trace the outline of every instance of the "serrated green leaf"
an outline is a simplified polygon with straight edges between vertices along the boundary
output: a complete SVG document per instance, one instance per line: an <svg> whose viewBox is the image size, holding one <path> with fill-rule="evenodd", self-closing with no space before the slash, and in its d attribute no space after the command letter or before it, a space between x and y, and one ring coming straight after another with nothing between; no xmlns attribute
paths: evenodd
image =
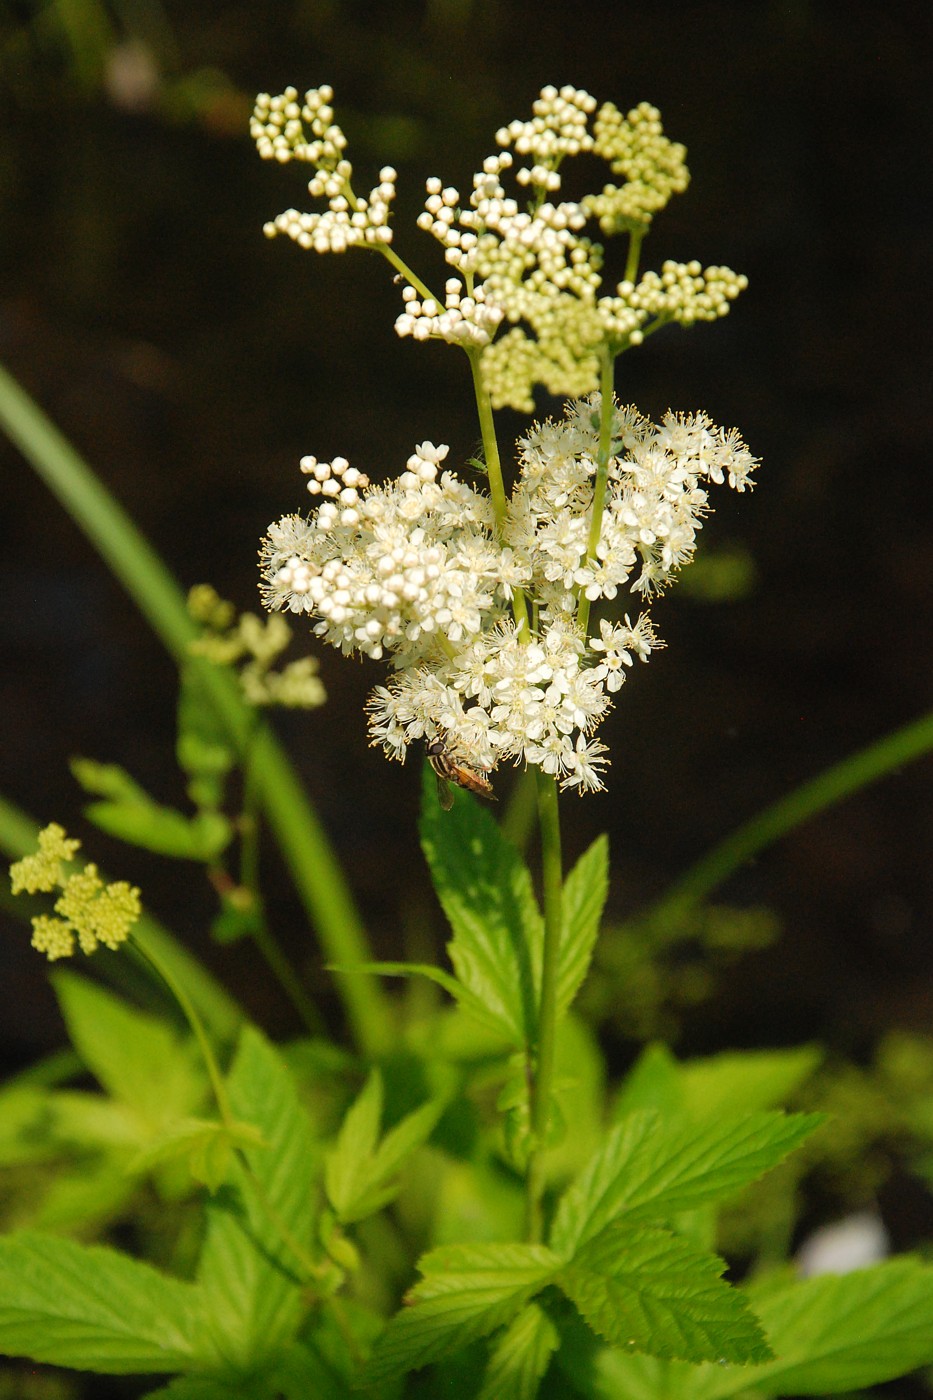
<svg viewBox="0 0 933 1400"><path fill-rule="evenodd" d="M763 1396L822 1395L858 1390L890 1380L933 1362L933 1268L912 1258L900 1258L841 1276L823 1276L770 1289L758 1288L748 1291L776 1357L754 1372L754 1389ZM747 1379L706 1366L696 1371L674 1374L682 1400L718 1400L746 1389Z"/></svg>
<svg viewBox="0 0 933 1400"><path fill-rule="evenodd" d="M26 1232L0 1239L0 1349L7 1354L30 1357L36 1361L107 1374L163 1372L216 1364L220 1361L209 1339L198 1288L166 1276L149 1266L100 1246L81 1246L67 1239Z"/></svg>
<svg viewBox="0 0 933 1400"><path fill-rule="evenodd" d="M190 1049L166 1022L138 1009L84 977L61 970L52 974L52 982L71 1038L82 1059L107 1091L130 1109L140 1122L159 1129L166 1121L190 1113L198 1104L204 1093L204 1077L195 1067Z"/></svg>
<svg viewBox="0 0 933 1400"><path fill-rule="evenodd" d="M563 1015L571 1004L586 976L599 930L603 910L608 892L608 838L600 835L579 859L564 882L562 907L563 921L558 978L558 1015Z"/></svg>
<svg viewBox="0 0 933 1400"><path fill-rule="evenodd" d="M378 1069L373 1069L359 1095L345 1115L334 1146L326 1155L324 1181L328 1200L340 1218L345 1219L343 1212L349 1210L366 1186L366 1172L377 1143L383 1108L383 1087L381 1074Z"/></svg>
<svg viewBox="0 0 933 1400"><path fill-rule="evenodd" d="M693 1361L716 1360L744 1365L768 1360L771 1353L758 1323L741 1293L722 1280L725 1261L699 1252L669 1231L615 1224L584 1245L556 1281L594 1331L612 1344L658 1356Z"/></svg>
<svg viewBox="0 0 933 1400"><path fill-rule="evenodd" d="M207 1232L198 1270L219 1344L232 1365L247 1367L272 1354L293 1337L304 1310L300 1265L270 1219L270 1214L305 1251L310 1248L315 1220L319 1157L308 1116L301 1104L293 1078L275 1050L253 1026L244 1029L228 1083L231 1107L237 1118L258 1128L269 1147L245 1148L246 1159L260 1184L260 1194L236 1162L231 1172L232 1187L226 1187L207 1203Z"/></svg>
<svg viewBox="0 0 933 1400"><path fill-rule="evenodd" d="M443 812L436 802L423 802L420 828L422 844L438 896L455 936L447 947L457 978L474 997L485 1005L487 1019L494 1018L509 1043L521 1049L534 1042L536 1021L535 967L540 961L542 925L529 871L514 848L506 841L492 817L475 802L456 802L451 812Z"/></svg>
<svg viewBox="0 0 933 1400"><path fill-rule="evenodd" d="M476 1400L534 1400L552 1357L560 1343L560 1334L546 1311L534 1301L523 1309L495 1344L490 1355L482 1389Z"/></svg>
<svg viewBox="0 0 933 1400"><path fill-rule="evenodd" d="M561 1262L544 1246L512 1244L444 1246L423 1257L418 1266L425 1276L409 1293L406 1307L393 1317L378 1339L361 1377L361 1385L372 1385L446 1356L507 1324L555 1276Z"/></svg>
<svg viewBox="0 0 933 1400"><path fill-rule="evenodd" d="M728 1196L778 1163L824 1121L820 1114L759 1113L735 1121L691 1122L643 1111L631 1114L608 1132L604 1143L578 1179L563 1196L555 1218L551 1243L556 1250L569 1254L623 1215L629 1223L651 1220L666 1222L677 1214Z"/></svg>
<svg viewBox="0 0 933 1400"><path fill-rule="evenodd" d="M329 1201L342 1224L349 1224L373 1214L394 1198L399 1188L393 1179L407 1156L428 1139L443 1111L444 1100L435 1100L421 1106L405 1117L378 1142L383 1103L382 1080L378 1070L373 1069L363 1090L346 1115L334 1147L328 1154L325 1166L325 1187Z"/></svg>

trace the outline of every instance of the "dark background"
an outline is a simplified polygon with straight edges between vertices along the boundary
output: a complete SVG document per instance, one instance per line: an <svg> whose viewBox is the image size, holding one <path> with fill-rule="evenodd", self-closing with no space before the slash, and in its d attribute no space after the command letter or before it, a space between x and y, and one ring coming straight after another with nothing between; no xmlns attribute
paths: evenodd
<svg viewBox="0 0 933 1400"><path fill-rule="evenodd" d="M3 19L0 145L0 355L130 511L185 587L207 579L242 608L257 608L256 548L269 521L305 506L298 457L343 455L377 479L398 473L416 441L448 441L456 465L476 448L467 362L453 348L398 341L391 327L400 303L383 261L360 254L322 259L261 236L262 222L304 196L303 168L261 163L246 134L252 93L331 82L361 189L387 161L400 169L396 238L401 254L439 281L437 246L412 227L430 173L465 191L499 124L525 115L542 84L571 82L626 109L644 98L660 106L668 135L687 144L693 183L658 220L645 246L645 267L671 257L729 264L751 280L727 320L688 332L672 327L619 363L618 394L648 413L705 408L717 423L737 426L763 462L753 496L720 493L700 546L750 550L755 583L738 601L705 604L676 587L653 611L668 647L631 678L602 734L614 754L607 794L563 802L568 856L608 828L614 857L613 914L630 915L723 834L801 782L931 706L930 392L931 14L927 4L797 3L396 3L167 3L164 11L110 8L108 33L62 31L54 8L23 5ZM1 443L0 790L40 821L60 820L110 872L140 882L150 909L208 959L274 1034L296 1030L290 1010L242 950L211 951L203 930L214 905L203 883L89 830L66 761L77 753L124 764L164 802L184 800L173 756L174 667L82 535L13 449ZM933 987L930 760L923 759L806 824L729 882L728 898L772 907L785 929L776 948L748 957L684 1029L683 1051L823 1039L858 1057L888 1025L928 1031ZM397 956L428 897L415 834L418 764L399 769L367 746L362 701L381 671L327 652L320 661L331 699L324 710L277 721L342 858L382 955ZM13 1066L62 1041L43 967L16 922L5 921L2 1038ZM336 1015L316 953L269 857L270 892L277 929ZM525 420L502 415L504 445Z"/></svg>

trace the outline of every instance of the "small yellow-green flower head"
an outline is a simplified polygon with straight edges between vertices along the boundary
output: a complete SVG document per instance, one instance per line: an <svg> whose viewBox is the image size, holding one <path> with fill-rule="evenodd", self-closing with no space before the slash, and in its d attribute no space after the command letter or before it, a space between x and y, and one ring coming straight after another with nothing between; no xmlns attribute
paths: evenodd
<svg viewBox="0 0 933 1400"><path fill-rule="evenodd" d="M49 892L63 882L62 864L71 862L80 846L80 840L67 838L64 829L56 823L51 823L38 834L38 852L19 860L10 867L11 889L13 894L26 893Z"/></svg>
<svg viewBox="0 0 933 1400"><path fill-rule="evenodd" d="M202 634L189 644L190 653L205 657L216 665L232 667L243 662L238 674L241 692L247 704L256 707L277 705L288 708L315 708L326 702L326 691L319 677L317 658L305 657L287 664L277 671L272 668L291 641L292 631L283 617L277 615L264 620L250 613L237 614L233 605L220 597L210 585L200 584L191 589L188 596L188 614L203 627Z"/></svg>
<svg viewBox="0 0 933 1400"><path fill-rule="evenodd" d="M32 946L53 961L73 955L76 941L85 954L90 955L102 944L116 950L128 937L141 912L140 891L123 880L106 884L100 877L96 865L90 863L81 870L67 875L62 865L73 860L81 842L68 837L62 827L53 823L39 833L37 852L13 864L10 869L12 894L62 891L54 906L55 916L40 915L33 918Z"/></svg>

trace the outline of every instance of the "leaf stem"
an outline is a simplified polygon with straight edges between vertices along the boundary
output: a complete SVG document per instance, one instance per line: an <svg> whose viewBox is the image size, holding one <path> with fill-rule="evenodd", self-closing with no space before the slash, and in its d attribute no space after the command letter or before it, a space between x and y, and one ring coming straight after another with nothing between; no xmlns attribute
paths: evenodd
<svg viewBox="0 0 933 1400"><path fill-rule="evenodd" d="M173 969L167 964L149 947L143 947L132 934L128 944L138 958L148 964L169 989L182 1011L198 1043L203 1058L222 1123L228 1131L233 1129L235 1121L231 1109L224 1079L203 1022L181 979L176 977Z"/></svg>
<svg viewBox="0 0 933 1400"><path fill-rule="evenodd" d="M263 1183L253 1168L244 1149L235 1142L237 1122L232 1110L224 1079L202 1020L183 983L174 975L173 970L149 949L143 949L131 935L130 945L136 955L147 962L168 987L181 1009L198 1043L207 1071L222 1124L232 1140L237 1159L248 1178L259 1203L284 1244L297 1260L309 1281L320 1281L327 1271L326 1266L315 1261L296 1238L271 1199Z"/></svg>
<svg viewBox="0 0 933 1400"><path fill-rule="evenodd" d="M536 1058L531 1087L530 1121L532 1145L526 1177L527 1236L530 1242L539 1243L543 1236L543 1197L546 1183L543 1168L543 1159L546 1148L553 1086L557 1024L557 996L560 948L563 921L562 902L562 861L557 782L537 766L535 770L541 840L544 928L540 998L538 1013Z"/></svg>

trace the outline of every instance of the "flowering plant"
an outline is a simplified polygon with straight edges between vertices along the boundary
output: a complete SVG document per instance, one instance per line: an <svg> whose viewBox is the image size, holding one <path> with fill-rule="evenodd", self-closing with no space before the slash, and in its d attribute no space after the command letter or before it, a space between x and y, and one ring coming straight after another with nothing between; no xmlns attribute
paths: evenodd
<svg viewBox="0 0 933 1400"><path fill-rule="evenodd" d="M52 960L124 948L175 997L189 1031L72 973L55 972L55 988L75 1046L105 1095L58 1087L58 1066L3 1090L5 1147L15 1163L60 1163L65 1190L22 1207L34 1226L0 1238L0 1349L73 1369L172 1376L149 1400L339 1400L354 1393L490 1400L761 1397L854 1390L933 1361L931 1266L905 1257L840 1277L797 1278L773 1256L773 1220L758 1229L749 1278L740 1288L723 1277L723 1202L789 1157L824 1121L821 1113L782 1111L818 1060L811 1048L679 1063L663 1046L648 1048L610 1096L593 1030L573 1006L592 961L608 889L608 847L601 837L564 871L557 790L600 790L608 758L595 733L633 665L662 646L648 613L634 610L661 592L692 557L712 484L745 491L757 462L739 437L698 414L669 413L656 425L614 398L614 362L661 327L721 317L746 281L726 268L673 263L640 275L641 246L654 216L687 182L684 148L664 136L657 110L644 103L626 115L574 88L544 88L529 121L510 123L475 177L469 201L432 178L419 226L437 239L452 272L440 298L396 253L389 219L397 175L387 166L368 196L358 196L329 88L257 99L252 131L263 157L308 162L324 212L287 211L266 227L318 252L376 251L403 282L398 334L461 347L469 363L483 446L466 479L445 468L449 448L421 442L398 478L379 486L345 460L302 459L314 508L272 524L262 548L262 594L272 618L241 617L207 585L193 589L184 626L172 615L182 672L178 751L194 816L157 804L121 767L78 760L74 775L94 798L88 819L132 844L203 865L222 905L211 931L220 943L252 937L307 1026L303 1039L275 1048L201 966L144 912L139 889L77 862L80 842L52 823L10 871L13 894L56 894L53 912L32 914L33 945ZM367 701L371 740L400 762L420 744L444 789L424 783L421 843L451 931L450 967L371 960L338 864L257 709L325 703L316 663L308 657L275 669L291 634L282 612L308 618L316 637L390 667ZM267 814L341 987L354 1051L327 1038L316 1006L274 939L260 890L257 829ZM482 804L510 763L533 780L540 831L540 881ZM47 1230L145 1221L153 1200L181 1217L157 1267ZM503 467L494 412L505 405L531 414L537 387L568 400L560 417L531 425L518 442L512 474ZM605 160L615 181L576 201L561 199L564 162L584 152ZM452 1004L409 1009L386 998L376 977L418 975L445 989ZM624 279L602 291L603 248L583 234L588 222L628 240ZM243 768L243 809L230 819L227 776ZM793 1167L778 1183L781 1219L793 1219ZM502 184L513 169L523 206Z"/></svg>
<svg viewBox="0 0 933 1400"><path fill-rule="evenodd" d="M327 464L309 456L301 461L311 495L323 498L312 517L287 516L271 527L262 551L265 605L313 616L315 633L345 652L390 658L395 675L370 697L370 732L391 757L403 760L412 740L445 746L474 771L491 772L503 760L535 766L580 792L601 789L606 749L593 735L630 665L661 645L648 616L600 621L598 635L589 635L590 607L627 589L645 600L663 589L692 555L712 482L745 490L756 462L736 432L715 428L705 414L667 414L659 426L613 401L612 374L616 357L671 320L686 324L723 315L747 280L726 269L671 264L634 282L640 243L655 213L687 182L684 148L665 139L657 111L644 103L624 117L608 102L588 127L596 103L586 91L544 89L528 122L514 122L498 133L499 153L484 160L465 209L458 192L431 178L420 226L437 238L458 275L447 280L442 304L394 252L389 218L396 174L387 167L369 197L354 196L344 133L334 121L330 88L258 99L252 130L263 157L314 165L310 194L328 199L326 213L286 212L266 227L320 253L367 245L389 257L405 282L398 334L461 345L470 359L482 433L488 491L441 470L449 448L421 443L397 480L379 488L341 458ZM588 395L569 404L561 421L535 424L520 442L514 490L507 497L491 409L506 404L531 411L536 383L555 394ZM626 180L576 202L558 201L564 161L591 150ZM627 232L630 244L626 281L599 297L603 250L580 232L591 218L607 233ZM513 166L513 151L522 159L514 178L532 196L527 209L507 196L501 180Z"/></svg>

